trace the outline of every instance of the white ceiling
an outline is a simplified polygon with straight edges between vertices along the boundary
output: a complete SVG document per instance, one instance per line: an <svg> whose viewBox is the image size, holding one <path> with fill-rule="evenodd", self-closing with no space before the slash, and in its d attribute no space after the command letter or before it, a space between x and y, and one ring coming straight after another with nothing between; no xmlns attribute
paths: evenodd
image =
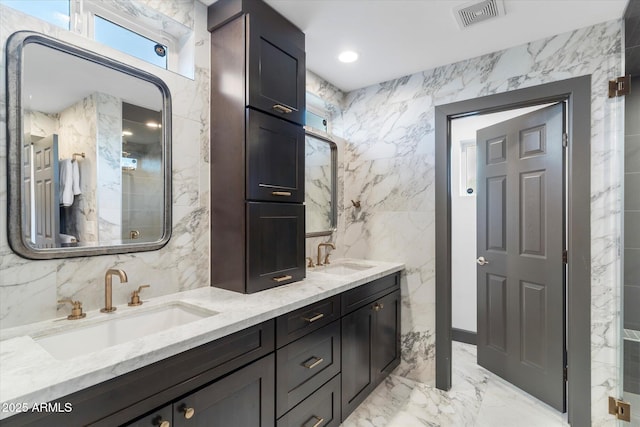
<svg viewBox="0 0 640 427"><path fill-rule="evenodd" d="M461 60L481 55L601 22L622 17L627 0L504 0L506 15L486 21L464 29L459 28L453 14L453 7L468 4L468 0L264 0L306 33L307 68L343 90L348 91ZM338 54L347 48L359 52L360 58L356 63L344 64L337 60ZM216 0L200 0L208 5Z"/></svg>

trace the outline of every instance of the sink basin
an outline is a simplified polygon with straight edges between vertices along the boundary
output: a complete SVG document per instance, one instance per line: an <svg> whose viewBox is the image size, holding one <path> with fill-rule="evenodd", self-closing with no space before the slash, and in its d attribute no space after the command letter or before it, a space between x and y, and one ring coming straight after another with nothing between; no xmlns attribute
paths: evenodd
<svg viewBox="0 0 640 427"><path fill-rule="evenodd" d="M65 360L143 337L218 314L217 312L208 310L181 302L173 302L144 310L144 308L128 313L109 315L114 317L105 319L93 324L83 325L73 328L33 337L35 341L54 357L60 360Z"/></svg>
<svg viewBox="0 0 640 427"><path fill-rule="evenodd" d="M323 273L344 276L349 275L363 271L373 267L371 265L352 262L346 262L342 263L336 264L331 264L318 268L316 272Z"/></svg>

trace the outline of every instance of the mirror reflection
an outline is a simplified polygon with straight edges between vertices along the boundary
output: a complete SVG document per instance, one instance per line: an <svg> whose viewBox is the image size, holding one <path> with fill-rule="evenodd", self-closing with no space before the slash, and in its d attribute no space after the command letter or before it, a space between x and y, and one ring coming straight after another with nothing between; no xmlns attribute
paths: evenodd
<svg viewBox="0 0 640 427"><path fill-rule="evenodd" d="M306 236L330 235L336 227L336 198L337 156L336 145L329 137L310 129L306 129L305 142L305 197L306 219Z"/></svg>
<svg viewBox="0 0 640 427"><path fill-rule="evenodd" d="M17 205L15 222L20 222L21 235L10 237L13 249L24 256L39 258L125 252L154 249L167 242L170 232L169 188L170 166L169 154L168 91L160 80L143 72L62 43L38 34L16 45L15 58L18 62L21 52L22 68L21 73L8 62L9 77L15 76L16 92L21 95L16 108L22 127L10 135L9 143L16 151L18 169L8 171L16 176L22 192L11 200Z"/></svg>

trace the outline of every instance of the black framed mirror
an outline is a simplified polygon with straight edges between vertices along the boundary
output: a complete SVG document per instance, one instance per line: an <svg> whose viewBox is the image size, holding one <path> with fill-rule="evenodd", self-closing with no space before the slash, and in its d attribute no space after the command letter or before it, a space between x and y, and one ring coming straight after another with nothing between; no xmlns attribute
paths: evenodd
<svg viewBox="0 0 640 427"><path fill-rule="evenodd" d="M21 256L32 259L47 259L156 250L168 243L171 233L171 99L169 89L161 79L149 73L39 33L18 31L8 39L6 48L7 80L7 134L9 186L8 238L11 248Z"/></svg>

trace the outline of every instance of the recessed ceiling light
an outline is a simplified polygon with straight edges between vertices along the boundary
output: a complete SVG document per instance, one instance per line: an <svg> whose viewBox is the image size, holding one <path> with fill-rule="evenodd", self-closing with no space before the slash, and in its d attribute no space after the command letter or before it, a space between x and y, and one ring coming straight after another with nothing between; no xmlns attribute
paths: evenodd
<svg viewBox="0 0 640 427"><path fill-rule="evenodd" d="M158 129L162 127L161 124L154 122L147 122L146 125L147 127L154 128Z"/></svg>
<svg viewBox="0 0 640 427"><path fill-rule="evenodd" d="M339 54L338 58L340 62L346 63L350 63L354 62L358 59L358 55L356 52L352 51L343 51L343 52Z"/></svg>
<svg viewBox="0 0 640 427"><path fill-rule="evenodd" d="M125 130L122 132L122 136L131 136L134 134L131 131Z"/></svg>

